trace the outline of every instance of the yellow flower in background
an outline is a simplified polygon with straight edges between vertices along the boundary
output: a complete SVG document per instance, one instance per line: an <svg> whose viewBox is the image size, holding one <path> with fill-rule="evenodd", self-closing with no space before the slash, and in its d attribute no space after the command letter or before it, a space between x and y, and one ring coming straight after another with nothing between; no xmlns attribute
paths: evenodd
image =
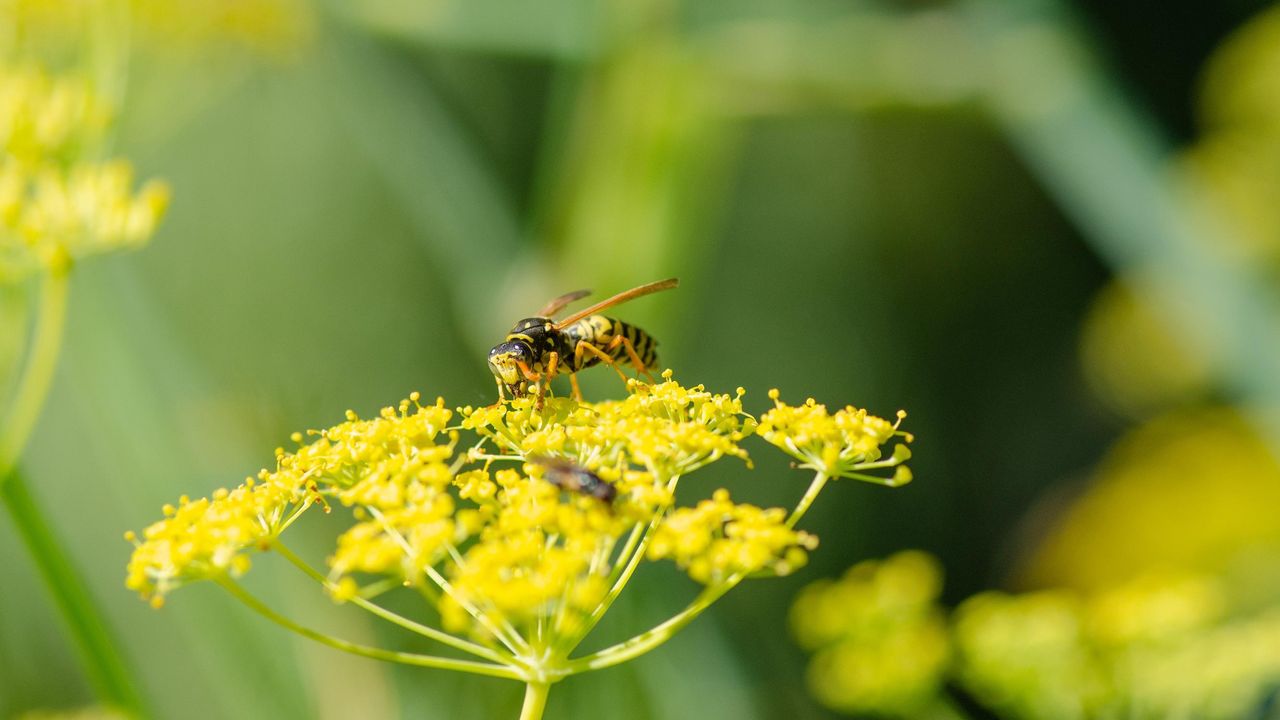
<svg viewBox="0 0 1280 720"><path fill-rule="evenodd" d="M52 160L68 160L97 141L110 123L113 112L93 91L88 80L78 75L53 76L34 65L0 68L0 153L21 161L37 165Z"/></svg>
<svg viewBox="0 0 1280 720"><path fill-rule="evenodd" d="M1201 119L1208 131L1249 131L1275 136L1280 134L1280 7L1273 6L1255 16L1233 33L1214 53L1207 63L1204 71L1200 107Z"/></svg>
<svg viewBox="0 0 1280 720"><path fill-rule="evenodd" d="M307 0L119 0L117 7L101 8L106 3L78 0L0 0L0 18L17 31L10 38L4 29L0 29L0 52L39 49L54 54L66 44L76 42L106 17L114 24L111 33L133 29L138 44L174 52L188 53L217 44L231 44L273 54L287 54L310 41L315 32L314 11Z"/></svg>
<svg viewBox="0 0 1280 720"><path fill-rule="evenodd" d="M824 705L844 712L909 717L924 716L938 694L950 654L947 630L937 601L943 581L938 561L923 553L908 550L881 561L865 561L850 568L840 580L820 580L805 587L797 597L790 612L791 627L800 645L815 654L806 675L812 692Z"/></svg>
<svg viewBox="0 0 1280 720"><path fill-rule="evenodd" d="M920 552L902 552L883 561L860 562L837 581L816 581L801 592L792 608L792 627L800 646L814 653L807 673L812 693L825 705L841 712L909 718L955 716L957 696L997 717L1012 719L1128 717L1137 719L1262 717L1280 680L1280 612L1275 608L1238 615L1227 614L1223 584L1212 576L1190 573L1148 573L1094 594L1062 589L1018 594L983 592L963 602L948 617L937 603L941 577L936 561Z"/></svg>
<svg viewBox="0 0 1280 720"><path fill-rule="evenodd" d="M61 271L70 262L93 254L143 245L152 236L168 203L169 190L162 182L150 181L136 189L132 166L124 160L98 161L84 157L98 141L110 118L110 111L92 92L87 82L75 75L53 77L31 65L13 69L0 68L0 281L14 282L42 269Z"/></svg>
<svg viewBox="0 0 1280 720"><path fill-rule="evenodd" d="M1089 649L1079 599L1069 592L1048 591L1017 596L996 592L983 593L966 601L955 611L953 629L959 679L979 701L995 710L1002 717L1025 718L1097 718L1109 688Z"/></svg>
<svg viewBox="0 0 1280 720"><path fill-rule="evenodd" d="M1037 587L1064 586L1096 592L1126 581L1151 567L1231 575L1237 592L1254 592L1280 569L1276 551L1280 546L1280 466L1255 430L1231 409L1198 409L1169 414L1153 420L1131 432L1106 455L1085 493L1062 513L1024 569L1024 582Z"/></svg>
<svg viewBox="0 0 1280 720"><path fill-rule="evenodd" d="M743 392L719 394L677 383L668 370L656 385L630 381L625 399L585 403L565 398L520 398L481 408L448 409L442 399L423 406L417 394L367 420L350 413L344 423L295 437L296 450L278 451L276 465L234 489L165 509L165 517L136 536L125 584L158 606L170 592L190 582L211 578L273 620L333 646L372 657L520 679L541 688L568 675L615 665L658 646L745 578L787 574L804 565L817 539L794 528L826 481L820 472L794 511L733 502L724 488L692 507L676 507L677 488L684 476L724 457L749 460L741 444L758 426L742 409ZM481 663L364 648L303 628L269 610L233 581L250 568L250 555L273 549L323 585L332 596L489 662ZM587 656L569 658L645 560L672 560L703 588L686 610L647 632ZM312 507L348 509L350 521L338 537L326 571L316 570L285 546L280 536ZM822 453L821 441L843 453L853 438L861 458L880 458L880 445L901 434L893 423L858 412L858 428L844 428L827 441L804 435L806 428L775 424L768 430L771 441L786 443L790 436ZM428 627L372 603L378 596L397 589L415 591L439 613L442 628ZM572 473L587 492L562 483L562 473ZM775 415L797 410L776 402Z"/></svg>
<svg viewBox="0 0 1280 720"><path fill-rule="evenodd" d="M124 161L76 164L67 170L45 165L33 171L24 170L22 162L11 159L0 159L0 279L16 279L39 268L55 268L57 264L99 253L143 246L153 234L169 202L169 188L161 182L149 181L135 191L132 166Z"/></svg>
<svg viewBox="0 0 1280 720"><path fill-rule="evenodd" d="M141 27L145 41L149 44L183 49L218 42L230 42L244 45L256 51L279 55L289 54L309 42L315 32L314 12L307 0L130 0L134 18Z"/></svg>
<svg viewBox="0 0 1280 720"><path fill-rule="evenodd" d="M1280 144L1280 9L1280 5L1263 11L1229 36L1210 58L1204 69L1198 101L1201 134L1183 151L1172 169L1186 191L1213 212L1212 222L1224 231L1211 234L1218 244L1205 250L1222 256L1226 266L1248 267L1248 273L1273 284L1280 272ZM1112 281L1096 298L1083 327L1082 351L1086 373L1103 401L1125 415L1142 418L1207 395L1215 347L1192 347L1176 341L1178 329L1169 319L1157 316L1149 302L1134 293L1137 277Z"/></svg>
<svg viewBox="0 0 1280 720"><path fill-rule="evenodd" d="M1179 342L1172 331L1135 292L1128 281L1114 279L1095 294L1081 329L1080 354L1085 376L1097 397L1110 408L1130 417L1144 417L1155 411L1203 396L1210 383L1211 358L1204 350Z"/></svg>
<svg viewBox="0 0 1280 720"><path fill-rule="evenodd" d="M129 715L122 711L93 707L88 707L72 710L33 710L16 716L15 720L129 720Z"/></svg>

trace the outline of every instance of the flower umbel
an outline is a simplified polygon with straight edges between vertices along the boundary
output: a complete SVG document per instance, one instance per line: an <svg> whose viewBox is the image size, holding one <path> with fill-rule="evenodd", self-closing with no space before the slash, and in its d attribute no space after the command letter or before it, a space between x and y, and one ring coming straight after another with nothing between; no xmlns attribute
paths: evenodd
<svg viewBox="0 0 1280 720"><path fill-rule="evenodd" d="M735 503L724 488L693 507L676 507L677 488L684 475L727 456L750 463L741 444L758 426L742 408L742 390L731 396L678 384L668 371L656 385L630 381L625 399L592 403L549 397L540 409L532 397L481 408L448 409L443 399L424 405L417 394L368 420L349 413L345 423L295 439L296 450L278 452L276 465L235 489L166 509L166 517L137 536L125 584L158 605L172 590L195 580L213 579L260 612L290 628L340 649L378 658L525 680L533 697L564 676L617 664L657 647L746 577L786 575L803 565L817 538L793 528L827 479L820 471L794 511ZM234 579L250 568L250 554L273 549L318 582L337 600L349 603L484 661L410 654L353 645L303 627L276 614L243 590ZM571 657L645 560L671 559L704 588L684 611L653 629L594 653ZM345 508L352 522L340 535L324 571L314 568L284 545L281 535L310 507ZM415 591L438 611L442 627L431 627L391 612L373 601L391 591ZM551 481L560 464L610 488L607 493L573 491ZM895 435L896 425L861 414L860 421L888 431L860 436L862 457L879 457L879 445ZM791 427L777 424L769 431L771 442L785 442ZM778 403L773 414L796 410Z"/></svg>
<svg viewBox="0 0 1280 720"><path fill-rule="evenodd" d="M906 444L894 444L891 458L882 459L884 446L897 435L910 443L912 436L897 429L907 414L900 411L895 422L871 415L865 410L848 406L833 413L811 398L799 406L790 406L781 402L779 392L773 389L769 394L776 406L761 417L758 431L760 435L801 462L802 466L820 471L830 477L855 478L892 486L899 486L910 482L912 475L904 462L910 458L910 451ZM866 471L894 467L894 474L886 478L868 474Z"/></svg>
<svg viewBox="0 0 1280 720"><path fill-rule="evenodd" d="M41 269L61 273L73 259L120 248L141 246L151 237L168 203L169 191L166 185L152 180L135 190L133 167L125 160L96 161L88 158L112 116L107 104L95 95L88 82L74 75L51 76L36 67L0 68L0 281L13 282Z"/></svg>

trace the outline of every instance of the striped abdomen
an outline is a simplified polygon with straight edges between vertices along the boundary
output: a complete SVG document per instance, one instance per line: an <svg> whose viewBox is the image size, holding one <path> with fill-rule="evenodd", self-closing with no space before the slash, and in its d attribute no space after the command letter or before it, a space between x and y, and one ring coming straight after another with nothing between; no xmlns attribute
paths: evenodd
<svg viewBox="0 0 1280 720"><path fill-rule="evenodd" d="M633 325L601 315L592 315L563 328L563 332L573 340L575 345L579 341L585 341L603 351L613 359L621 363L634 364L623 343L619 342L614 346L615 338L620 336L627 339L644 366L636 369L643 371L655 368L657 361L656 349L657 341L646 332ZM598 364L600 359L596 354L587 352L577 354L581 361L574 371L580 370Z"/></svg>

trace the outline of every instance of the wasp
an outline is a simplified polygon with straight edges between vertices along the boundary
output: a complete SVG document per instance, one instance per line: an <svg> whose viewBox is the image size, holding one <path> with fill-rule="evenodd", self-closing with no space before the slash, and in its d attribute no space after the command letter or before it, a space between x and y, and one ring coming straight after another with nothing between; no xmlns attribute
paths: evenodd
<svg viewBox="0 0 1280 720"><path fill-rule="evenodd" d="M557 458L537 457L528 460L545 468L543 479L565 491L574 492L599 499L606 504L612 504L617 494L616 487L590 471L569 461Z"/></svg>
<svg viewBox="0 0 1280 720"><path fill-rule="evenodd" d="M509 391L514 398L524 396L530 383L535 385L539 404L550 380L560 374L568 374L575 399L582 398L575 373L601 363L609 365L625 380L626 376L618 367L620 362L628 362L641 374L650 378L648 370L656 366L656 340L636 326L599 314L606 309L642 296L676 287L679 279L672 278L636 287L618 294L559 321L550 318L569 304L590 294L587 289L571 292L551 300L534 316L518 321L504 340L488 353L488 364L495 377L500 402Z"/></svg>

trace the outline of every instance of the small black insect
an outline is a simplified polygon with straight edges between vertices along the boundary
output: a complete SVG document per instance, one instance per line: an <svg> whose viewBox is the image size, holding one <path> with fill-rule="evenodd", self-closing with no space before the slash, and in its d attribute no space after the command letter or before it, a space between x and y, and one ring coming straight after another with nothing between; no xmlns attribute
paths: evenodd
<svg viewBox="0 0 1280 720"><path fill-rule="evenodd" d="M617 494L617 488L590 471L567 460L558 458L541 457L528 459L546 469L542 478L563 490L596 498L607 504L612 504Z"/></svg>

